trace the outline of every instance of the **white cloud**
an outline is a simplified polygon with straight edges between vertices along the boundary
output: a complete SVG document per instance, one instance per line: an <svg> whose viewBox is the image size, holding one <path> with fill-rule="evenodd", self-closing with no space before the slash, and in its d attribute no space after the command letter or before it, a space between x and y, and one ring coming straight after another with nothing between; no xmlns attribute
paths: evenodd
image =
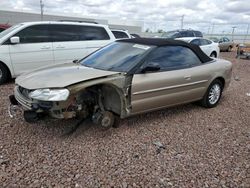
<svg viewBox="0 0 250 188"><path fill-rule="evenodd" d="M139 20L143 20L148 25L155 28L164 27L171 25L179 27L181 15L185 15L184 23L198 23L196 22L210 23L214 22L216 23L249 22L250 16L249 2L245 0L178 0L171 1L163 0L87 0L43 0L45 7L44 6L45 13L62 14L66 13L69 15L71 14L75 16L97 16L102 18L109 17L118 19ZM39 0L1 0L0 5L1 9L7 9L35 11L39 12L40 10Z"/></svg>

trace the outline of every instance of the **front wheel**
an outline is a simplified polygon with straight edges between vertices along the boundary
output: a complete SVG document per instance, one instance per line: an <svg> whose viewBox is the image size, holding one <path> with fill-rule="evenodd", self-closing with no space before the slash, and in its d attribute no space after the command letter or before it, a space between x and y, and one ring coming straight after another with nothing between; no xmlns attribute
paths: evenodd
<svg viewBox="0 0 250 188"><path fill-rule="evenodd" d="M214 80L210 85L208 88L207 92L206 93L201 101L202 106L206 107L207 108L211 108L215 107L218 103L221 97L223 89L223 85L221 81L219 80Z"/></svg>
<svg viewBox="0 0 250 188"><path fill-rule="evenodd" d="M4 83L8 80L8 71L4 65L0 63L0 85Z"/></svg>

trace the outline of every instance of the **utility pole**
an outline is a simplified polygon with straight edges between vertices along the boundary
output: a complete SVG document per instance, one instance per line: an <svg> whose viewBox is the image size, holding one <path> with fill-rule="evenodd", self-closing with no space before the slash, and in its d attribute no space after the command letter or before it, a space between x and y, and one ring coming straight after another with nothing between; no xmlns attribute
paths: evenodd
<svg viewBox="0 0 250 188"><path fill-rule="evenodd" d="M43 0L40 0L40 4L41 12L41 21L43 21L43 17L44 7Z"/></svg>
<svg viewBox="0 0 250 188"><path fill-rule="evenodd" d="M243 44L244 43L245 43L247 39L249 33L250 25L250 24L248 24L246 34L244 38Z"/></svg>
<svg viewBox="0 0 250 188"><path fill-rule="evenodd" d="M184 16L186 15L182 15L181 18L181 29L183 29L184 21Z"/></svg>
<svg viewBox="0 0 250 188"><path fill-rule="evenodd" d="M231 28L233 29L232 32L232 40L234 43L234 34L235 28L236 28L238 27L234 26Z"/></svg>
<svg viewBox="0 0 250 188"><path fill-rule="evenodd" d="M212 27L211 35L213 35L214 29L215 24L213 22Z"/></svg>

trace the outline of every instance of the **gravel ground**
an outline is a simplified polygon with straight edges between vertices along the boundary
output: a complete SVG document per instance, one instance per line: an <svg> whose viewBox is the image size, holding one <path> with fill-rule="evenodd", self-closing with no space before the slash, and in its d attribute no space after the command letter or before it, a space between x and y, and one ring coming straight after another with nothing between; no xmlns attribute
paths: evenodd
<svg viewBox="0 0 250 188"><path fill-rule="evenodd" d="M117 129L103 130L97 126L87 123L82 125L72 135L65 135L76 122L75 120L62 121L47 119L36 124L29 124L23 121L21 112L16 109L16 116L11 119L8 114L8 97L13 91L13 81L0 87L0 187L126 187L250 187L250 96L246 96L250 91L250 60L235 60L235 52L231 53L221 53L221 56L232 61L234 66L232 83L228 90L224 92L221 102L216 108L207 109L191 104L176 107L138 116L121 121L121 126Z"/></svg>

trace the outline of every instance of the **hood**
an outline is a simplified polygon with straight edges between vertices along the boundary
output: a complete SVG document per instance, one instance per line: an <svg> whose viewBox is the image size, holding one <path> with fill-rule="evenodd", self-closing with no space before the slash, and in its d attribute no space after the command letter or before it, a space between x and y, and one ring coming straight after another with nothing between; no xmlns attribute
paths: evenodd
<svg viewBox="0 0 250 188"><path fill-rule="evenodd" d="M62 88L80 82L98 78L116 74L120 73L118 72L106 71L92 68L80 65L78 64L69 63L65 64L61 64L48 67L36 70L32 72L26 73L20 76L16 79L16 84L17 84L24 88L32 90L34 89L51 88Z"/></svg>

